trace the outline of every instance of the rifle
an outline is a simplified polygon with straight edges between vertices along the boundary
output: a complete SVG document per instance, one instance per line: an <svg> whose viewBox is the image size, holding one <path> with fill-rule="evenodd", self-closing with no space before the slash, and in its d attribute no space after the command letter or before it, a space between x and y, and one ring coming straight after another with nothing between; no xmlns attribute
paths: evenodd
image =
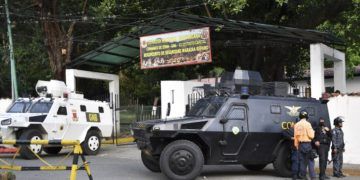
<svg viewBox="0 0 360 180"><path fill-rule="evenodd" d="M327 159L328 165L332 163L338 156L341 151L343 152L345 150L341 149L338 149L336 153L333 151L332 150L332 154L331 152L332 156L331 160L328 159L328 161Z"/></svg>

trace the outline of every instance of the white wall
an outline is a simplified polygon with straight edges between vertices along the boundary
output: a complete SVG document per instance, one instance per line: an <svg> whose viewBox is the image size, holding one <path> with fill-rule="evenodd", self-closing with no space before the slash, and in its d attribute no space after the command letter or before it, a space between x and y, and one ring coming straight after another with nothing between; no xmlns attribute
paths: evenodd
<svg viewBox="0 0 360 180"><path fill-rule="evenodd" d="M188 94L191 94L193 91L193 87L202 86L203 86L204 82L182 81L161 81L161 117L162 119L166 118L174 118L181 117L185 116L186 112L186 106L188 103ZM172 104L171 105L171 107L170 116L166 117L168 103Z"/></svg>
<svg viewBox="0 0 360 180"><path fill-rule="evenodd" d="M355 77L347 79L346 85L347 89L347 93L356 92L360 92L360 76L355 76ZM325 87L334 87L334 82L333 78L329 79L325 79ZM303 80L299 81L295 81L296 84L300 86L308 86L306 80Z"/></svg>
<svg viewBox="0 0 360 180"><path fill-rule="evenodd" d="M344 155L344 163L360 164L360 142L358 138L360 138L359 131L360 133L360 114L359 110L360 104L360 97L348 96L340 96L336 97L332 97L328 103L329 113L331 122L338 116L342 116L345 118L345 122L343 124L343 128L345 139L345 147L346 151Z"/></svg>
<svg viewBox="0 0 360 180"><path fill-rule="evenodd" d="M12 100L10 99L0 99L0 113L4 113L7 109L8 107L12 102Z"/></svg>

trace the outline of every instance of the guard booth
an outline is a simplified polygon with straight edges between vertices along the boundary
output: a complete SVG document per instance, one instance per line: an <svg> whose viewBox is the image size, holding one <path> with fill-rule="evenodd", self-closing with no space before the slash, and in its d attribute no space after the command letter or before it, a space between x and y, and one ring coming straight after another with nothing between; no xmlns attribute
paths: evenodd
<svg viewBox="0 0 360 180"><path fill-rule="evenodd" d="M332 47L336 46L341 48L344 47L344 42L332 34L318 31L264 24L250 22L199 16L175 12L168 14L162 15L150 18L141 24L139 29L121 37L108 42L101 46L74 59L67 67L80 69L89 66L105 66L121 70L139 62L140 52L140 37L157 34L208 27L210 31L211 43L211 52L214 58L212 63L219 66L222 65L221 59L216 59L216 54L222 52L235 53L229 48L235 48L239 49L236 53L245 47L247 51L255 52L255 56L260 56L256 51L261 47L265 48L268 47L272 48L278 45L292 45L301 48L309 49L310 53L311 85L311 97L316 98L320 98L325 89L324 82L324 61L329 60L334 62L334 67L336 76L335 80L335 88L340 90L346 93L345 62L345 58L344 53ZM240 54L237 56L241 61L252 62L251 59L247 59ZM171 92L167 92L168 96L164 102L172 102L171 96ZM234 64L239 63L239 59L235 59ZM280 62L280 66L275 64L271 66L282 67ZM266 57L262 57L262 61L266 61ZM178 97L181 99L186 99L186 97ZM286 51L286 47L281 50ZM250 65L248 69L252 70Z"/></svg>

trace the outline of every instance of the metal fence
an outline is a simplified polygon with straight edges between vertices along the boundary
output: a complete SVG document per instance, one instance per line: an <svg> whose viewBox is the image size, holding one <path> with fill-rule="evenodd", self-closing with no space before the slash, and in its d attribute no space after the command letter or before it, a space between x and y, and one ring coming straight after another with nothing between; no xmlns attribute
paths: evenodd
<svg viewBox="0 0 360 180"><path fill-rule="evenodd" d="M311 97L311 90L310 86L291 86L290 85L288 94L291 95L299 97L307 97L307 98Z"/></svg>
<svg viewBox="0 0 360 180"><path fill-rule="evenodd" d="M161 117L161 107L159 106L151 106L137 105L136 108L136 121L143 121L147 120L160 119Z"/></svg>
<svg viewBox="0 0 360 180"><path fill-rule="evenodd" d="M199 91L201 92L197 92L190 94L188 94L188 104L186 108L187 113L188 111L189 110L194 106L197 101L204 97L204 92Z"/></svg>

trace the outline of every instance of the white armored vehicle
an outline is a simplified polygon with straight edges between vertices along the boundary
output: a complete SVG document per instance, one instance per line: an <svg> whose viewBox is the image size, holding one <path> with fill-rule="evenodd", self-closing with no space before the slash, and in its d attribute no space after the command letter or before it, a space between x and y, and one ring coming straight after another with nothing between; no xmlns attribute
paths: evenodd
<svg viewBox="0 0 360 180"><path fill-rule="evenodd" d="M102 138L111 137L113 125L112 118L112 112L108 103L84 99L83 95L69 92L64 82L55 80L49 81L37 81L36 90L40 97L36 98L19 98L9 107L6 113L0 115L1 131L1 139L35 140L45 139L52 140L80 140L84 153L90 155L94 155L99 152ZM49 154L56 154L60 152L62 148L61 146L52 146L30 145L29 148L23 147L20 150L20 155L26 159L32 159L36 157L31 151L35 153L40 154L42 150Z"/></svg>

